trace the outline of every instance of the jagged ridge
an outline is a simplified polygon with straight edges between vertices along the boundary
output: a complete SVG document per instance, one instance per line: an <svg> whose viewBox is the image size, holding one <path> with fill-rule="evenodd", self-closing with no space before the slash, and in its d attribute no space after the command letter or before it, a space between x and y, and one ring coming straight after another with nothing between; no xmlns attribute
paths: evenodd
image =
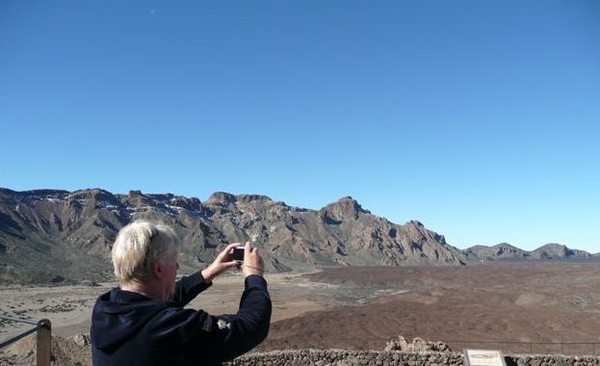
<svg viewBox="0 0 600 366"><path fill-rule="evenodd" d="M551 246L538 253L530 254L505 244L486 249L475 247L462 251L449 245L443 236L427 229L418 220L399 225L372 214L351 197L345 197L318 210L292 207L263 195L235 194L216 192L205 201L171 194L145 194L140 191L131 191L127 194L114 194L102 189L88 189L71 192L63 190L36 190L20 192L0 188L0 281L4 283L57 283L106 280L113 278L109 259L110 247L119 229L131 221L140 218L164 222L172 226L183 240L181 262L184 271L196 269L213 259L217 249L227 243L251 241L264 254L268 271L304 270L328 266L354 266L373 265L396 266L410 264L463 265L466 261L505 258L507 252L516 257L549 259L572 255L585 257L585 252Z"/></svg>
<svg viewBox="0 0 600 366"><path fill-rule="evenodd" d="M183 240L182 265L197 269L200 263L212 262L216 249L230 242L251 240L263 253L270 271L302 270L325 266L348 265L399 265L411 263L462 264L460 251L446 244L444 237L428 230L417 221L396 225L365 210L352 197L345 197L319 210L314 210L292 207L263 195L234 195L224 192L216 192L205 201L171 194L145 194L139 191L130 191L127 195L116 194L100 189L88 189L71 192L62 190L38 190L19 192L0 188L0 279L4 282L32 282L97 281L112 277L108 253L118 230L132 220L143 218L165 222L173 227Z"/></svg>

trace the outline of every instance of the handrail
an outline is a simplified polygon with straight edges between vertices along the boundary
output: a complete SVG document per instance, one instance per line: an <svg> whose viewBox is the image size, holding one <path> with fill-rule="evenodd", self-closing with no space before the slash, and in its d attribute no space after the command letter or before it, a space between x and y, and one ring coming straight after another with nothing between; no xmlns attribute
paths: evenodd
<svg viewBox="0 0 600 366"><path fill-rule="evenodd" d="M2 319L17 322L29 324L33 325L37 325L38 323L38 322L23 318L7 316L8 315L0 315L0 319Z"/></svg>
<svg viewBox="0 0 600 366"><path fill-rule="evenodd" d="M49 366L51 359L51 322L47 319L41 319L37 323L27 319L11 317L10 316L0 315L0 319L23 323L36 326L0 343L0 349L12 344L33 333L37 333L36 342L36 366Z"/></svg>

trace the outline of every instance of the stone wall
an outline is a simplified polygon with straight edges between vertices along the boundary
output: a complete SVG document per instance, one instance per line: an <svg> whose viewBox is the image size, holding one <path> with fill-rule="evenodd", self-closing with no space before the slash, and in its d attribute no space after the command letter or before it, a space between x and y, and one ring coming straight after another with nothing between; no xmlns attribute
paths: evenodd
<svg viewBox="0 0 600 366"><path fill-rule="evenodd" d="M229 366L402 366L424 366L443 365L454 366L463 365L463 354L455 352L411 352L389 351L359 351L337 350L323 350L305 349L301 350L276 351L261 353L253 353L245 355L225 364ZM506 366L523 366L527 365L536 366L558 366L571 365L575 366L600 365L600 356L535 355L505 355Z"/></svg>

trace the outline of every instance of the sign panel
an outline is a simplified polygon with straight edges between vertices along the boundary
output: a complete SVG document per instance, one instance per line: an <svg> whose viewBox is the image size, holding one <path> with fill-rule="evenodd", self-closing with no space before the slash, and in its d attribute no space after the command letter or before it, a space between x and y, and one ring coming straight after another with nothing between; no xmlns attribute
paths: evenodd
<svg viewBox="0 0 600 366"><path fill-rule="evenodd" d="M465 349L464 352L464 364L468 366L506 366L502 352L497 350L487 350Z"/></svg>

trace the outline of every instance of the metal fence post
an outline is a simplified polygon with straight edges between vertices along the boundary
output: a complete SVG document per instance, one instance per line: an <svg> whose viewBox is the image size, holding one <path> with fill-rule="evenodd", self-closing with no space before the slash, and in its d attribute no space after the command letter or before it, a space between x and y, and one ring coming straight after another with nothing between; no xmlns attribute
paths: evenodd
<svg viewBox="0 0 600 366"><path fill-rule="evenodd" d="M51 321L47 319L43 319L38 322L38 327L36 339L37 340L36 349L36 366L50 366L51 360Z"/></svg>

